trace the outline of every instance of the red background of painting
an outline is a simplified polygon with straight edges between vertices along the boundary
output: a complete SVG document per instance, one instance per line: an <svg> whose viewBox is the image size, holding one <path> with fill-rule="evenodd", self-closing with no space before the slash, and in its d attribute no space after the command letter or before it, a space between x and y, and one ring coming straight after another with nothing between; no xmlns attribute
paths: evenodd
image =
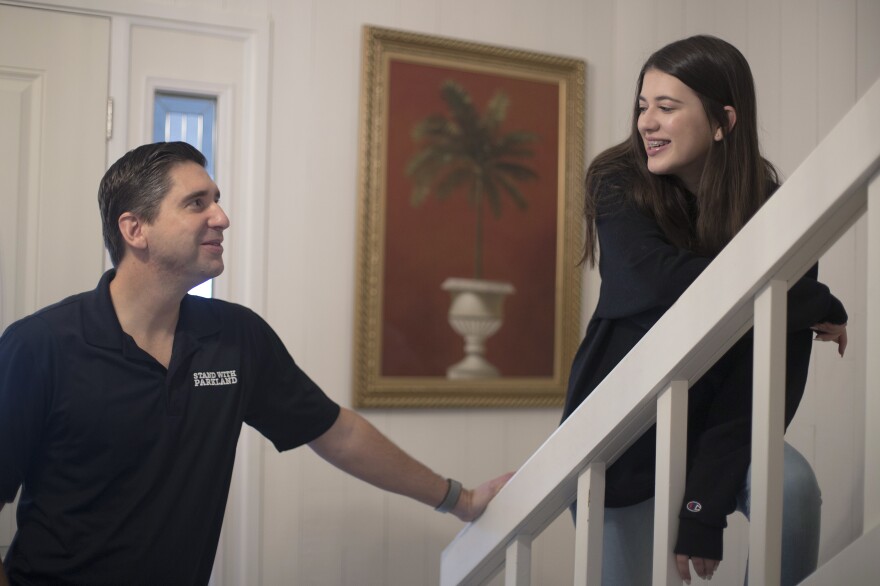
<svg viewBox="0 0 880 586"><path fill-rule="evenodd" d="M419 208L410 205L412 183L404 171L409 160L421 147L411 138L414 126L430 114L449 112L439 92L443 82L452 78L470 94L480 114L498 89L506 92L511 102L501 132L527 130L537 134L533 157L520 159L538 173L539 179L518 184L529 206L523 212L504 194L501 217L495 219L487 205L484 209L483 278L511 282L517 290L504 301L504 325L487 342L486 358L505 376L549 377L553 374L557 228L559 88L556 84L391 60L390 64L382 346L381 376L446 376L446 368L463 358L463 339L451 329L447 317L451 294L439 288L446 277L474 277L475 210L468 205L464 190L441 202L432 194Z"/></svg>

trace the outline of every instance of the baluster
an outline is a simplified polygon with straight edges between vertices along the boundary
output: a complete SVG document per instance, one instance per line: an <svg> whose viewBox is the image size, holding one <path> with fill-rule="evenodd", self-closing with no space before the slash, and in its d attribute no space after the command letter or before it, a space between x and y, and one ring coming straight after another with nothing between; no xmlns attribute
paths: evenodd
<svg viewBox="0 0 880 586"><path fill-rule="evenodd" d="M770 586L779 584L781 577L782 486L783 478L783 452L785 389L787 282L773 280L756 296L754 318L754 361L752 445L751 466L751 506L749 542L749 586Z"/></svg>
<svg viewBox="0 0 880 586"><path fill-rule="evenodd" d="M605 483L605 462L593 462L581 472L578 479L575 553L574 586L597 586L601 585Z"/></svg>
<svg viewBox="0 0 880 586"><path fill-rule="evenodd" d="M529 586L531 581L531 548L532 536L519 535L511 542L506 551L505 574L505 586Z"/></svg>
<svg viewBox="0 0 880 586"><path fill-rule="evenodd" d="M656 466L653 557L653 586L680 586L682 582L678 574L672 549L678 528L678 516L684 493L686 472L688 381L674 381L659 395L657 403L656 438Z"/></svg>

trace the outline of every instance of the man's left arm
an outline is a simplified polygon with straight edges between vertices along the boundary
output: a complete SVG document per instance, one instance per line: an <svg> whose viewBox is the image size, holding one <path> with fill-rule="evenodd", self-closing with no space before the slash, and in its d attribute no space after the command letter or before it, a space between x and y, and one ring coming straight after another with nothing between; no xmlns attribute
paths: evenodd
<svg viewBox="0 0 880 586"><path fill-rule="evenodd" d="M324 459L345 472L384 490L407 496L435 508L446 499L450 484L446 479L406 453L360 415L348 409L342 408L336 422L321 436L309 443L310 447ZM459 498L449 511L465 522L472 521L480 515L491 500L513 474L509 473L489 481L474 489L463 489Z"/></svg>

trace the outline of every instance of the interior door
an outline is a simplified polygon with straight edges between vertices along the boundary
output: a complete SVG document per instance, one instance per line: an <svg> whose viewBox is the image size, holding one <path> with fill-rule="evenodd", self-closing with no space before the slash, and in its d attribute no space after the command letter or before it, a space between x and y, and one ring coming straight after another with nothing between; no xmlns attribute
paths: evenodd
<svg viewBox="0 0 880 586"><path fill-rule="evenodd" d="M110 30L108 18L0 4L0 331L17 319L73 293L94 288L103 268L103 248L97 202L97 185L105 169ZM4 555L14 532L14 506L7 504L0 513L0 555Z"/></svg>

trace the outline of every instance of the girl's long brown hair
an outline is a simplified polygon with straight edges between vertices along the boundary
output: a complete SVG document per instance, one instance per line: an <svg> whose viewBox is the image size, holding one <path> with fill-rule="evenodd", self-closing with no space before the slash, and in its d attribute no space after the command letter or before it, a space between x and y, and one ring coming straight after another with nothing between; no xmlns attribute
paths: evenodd
<svg viewBox="0 0 880 586"><path fill-rule="evenodd" d="M591 164L587 172L585 206L586 236L583 260L594 266L597 256L596 201L603 182L624 179L628 185L621 193L644 212L654 217L672 244L708 256L714 256L726 245L764 203L779 180L777 170L761 155L758 138L755 88L750 68L744 56L731 44L713 36L695 36L668 44L650 56L639 74L633 106L631 133L627 140L601 153ZM647 70L657 70L678 78L699 96L710 123L728 129L728 119L724 106L732 106L736 112L736 123L720 140L711 144L696 196L696 222L692 218L692 197L678 179L671 175L654 175L648 171L643 141L638 130L638 99Z"/></svg>

